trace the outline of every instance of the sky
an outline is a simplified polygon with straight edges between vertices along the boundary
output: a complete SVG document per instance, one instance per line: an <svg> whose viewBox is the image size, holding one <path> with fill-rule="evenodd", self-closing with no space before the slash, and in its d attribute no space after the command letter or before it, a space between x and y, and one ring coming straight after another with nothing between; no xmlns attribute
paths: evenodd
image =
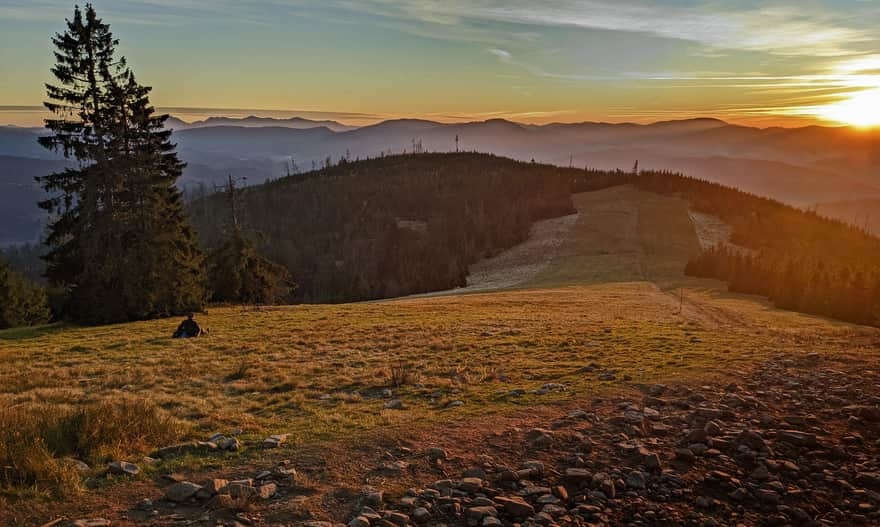
<svg viewBox="0 0 880 527"><path fill-rule="evenodd" d="M329 118L352 124L405 117L460 121L501 118L534 123L594 121L639 122L708 116L755 126L830 124L880 126L880 0L153 0L94 0L93 4L121 42L120 48L142 83L153 86L153 104L188 120L214 115L257 115ZM0 0L0 122L31 126L40 120L32 108L41 104L53 59L50 38L73 12L73 2L57 0Z"/></svg>

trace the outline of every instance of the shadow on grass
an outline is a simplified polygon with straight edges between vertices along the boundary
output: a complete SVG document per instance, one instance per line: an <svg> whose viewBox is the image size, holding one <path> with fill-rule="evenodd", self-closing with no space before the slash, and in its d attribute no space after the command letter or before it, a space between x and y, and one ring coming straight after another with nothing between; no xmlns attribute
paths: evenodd
<svg viewBox="0 0 880 527"><path fill-rule="evenodd" d="M69 325L62 323L49 324L29 327L16 328L5 330L0 330L0 340L6 340L15 341L32 339L59 332L67 328Z"/></svg>

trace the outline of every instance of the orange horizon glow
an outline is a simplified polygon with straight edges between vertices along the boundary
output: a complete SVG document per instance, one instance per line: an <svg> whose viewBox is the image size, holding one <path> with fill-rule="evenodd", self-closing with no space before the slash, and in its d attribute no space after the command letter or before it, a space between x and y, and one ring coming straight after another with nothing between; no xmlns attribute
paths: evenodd
<svg viewBox="0 0 880 527"><path fill-rule="evenodd" d="M880 13L875 2L841 2L822 0L805 4L784 0L763 3L665 0L480 0L361 0L357 2L322 0L227 2L146 2L139 0L92 0L99 14L110 24L124 54L142 82L153 87L152 102L160 109L190 122L210 116L260 116L329 119L358 127L389 119L425 119L443 122L471 122L496 118L529 124L594 122L641 123L708 117L752 127L846 126L860 131L877 129L880 82ZM40 126L40 113L5 110L2 105L41 105L53 60L50 40L73 10L65 0L0 5L0 44L16 53L0 54L0 72L15 74L0 75L0 124Z"/></svg>
<svg viewBox="0 0 880 527"><path fill-rule="evenodd" d="M659 112L641 115L637 112L606 115L598 113L562 114L551 112L518 113L514 112L495 112L453 115L432 113L418 114L388 114L360 115L344 112L313 110L302 111L261 108L242 109L238 108L156 108L160 111L189 123L213 117L246 118L251 116L284 119L298 117L317 121L328 120L355 127L367 126L390 120L407 119L432 121L447 124L478 122L494 119L501 119L527 125L597 123L649 125L656 122L701 119L717 119L732 125L759 128L799 128L813 126L844 128L862 132L871 132L880 129L880 116L864 109L863 105L875 105L880 110L880 89L859 94L825 105L800 108L792 110L782 109L760 110L750 115L737 115L730 113L715 115L711 111L690 113L682 112ZM7 125L22 127L40 127L49 113L35 107L17 107L13 110L0 106L0 126ZM339 118L336 114L347 114Z"/></svg>

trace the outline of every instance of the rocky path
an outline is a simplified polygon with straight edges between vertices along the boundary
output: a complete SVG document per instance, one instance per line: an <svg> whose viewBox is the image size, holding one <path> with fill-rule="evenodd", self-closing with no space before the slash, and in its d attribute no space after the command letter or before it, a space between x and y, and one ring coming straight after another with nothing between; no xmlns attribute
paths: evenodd
<svg viewBox="0 0 880 527"><path fill-rule="evenodd" d="M712 526L725 525L880 525L880 402L877 372L846 372L826 368L817 354L795 359L780 357L762 364L748 382L720 387L646 386L640 399L622 400L568 413L540 428L507 431L510 441L521 441L529 455L514 465L497 463L489 456L457 478L428 482L392 503L372 501L353 513L349 527L428 525L508 526L665 525ZM444 451L429 451L425 454L440 464L446 455Z"/></svg>
<svg viewBox="0 0 880 527"><path fill-rule="evenodd" d="M480 526L770 526L880 525L880 374L859 363L828 359L817 354L777 355L748 372L729 372L738 381L720 385L692 386L681 384L637 386L632 396L597 399L541 423L487 430L481 447L441 448L427 444L388 448L367 472L348 480L368 483L358 492L347 487L323 488L322 511L307 505L307 495L316 492L307 470L299 473L288 460L247 475L193 482L174 477L162 479L164 498L134 504L127 517L138 525L273 526L337 527ZM97 520L73 525L92 527L111 524ZM413 486L402 493L399 480ZM333 459L323 459L322 465L332 467Z"/></svg>

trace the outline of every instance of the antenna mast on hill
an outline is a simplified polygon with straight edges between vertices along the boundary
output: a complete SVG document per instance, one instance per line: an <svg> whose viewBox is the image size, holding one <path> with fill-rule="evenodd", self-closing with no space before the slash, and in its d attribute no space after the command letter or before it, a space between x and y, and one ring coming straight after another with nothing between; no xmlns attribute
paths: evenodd
<svg viewBox="0 0 880 527"><path fill-rule="evenodd" d="M455 140L456 150L455 148L456 153L459 153L459 136L457 133L455 136Z"/></svg>

